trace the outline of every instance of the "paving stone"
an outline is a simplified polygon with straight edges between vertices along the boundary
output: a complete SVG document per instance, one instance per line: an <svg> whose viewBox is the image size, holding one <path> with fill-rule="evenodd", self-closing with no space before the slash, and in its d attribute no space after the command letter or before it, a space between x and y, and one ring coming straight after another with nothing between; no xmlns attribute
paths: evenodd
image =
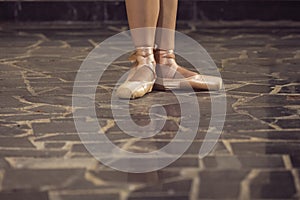
<svg viewBox="0 0 300 200"><path fill-rule="evenodd" d="M250 93L267 93L271 92L272 88L271 90L270 86L262 85L247 85L236 89L231 90L234 91L245 92Z"/></svg>
<svg viewBox="0 0 300 200"><path fill-rule="evenodd" d="M190 198L186 195L177 195L179 196L171 195L158 194L151 196L140 195L142 196L138 197L131 197L131 196L127 199L130 200L187 200Z"/></svg>
<svg viewBox="0 0 300 200"><path fill-rule="evenodd" d="M256 35L251 35L247 37L248 36L239 35L241 36L235 36L239 38L237 39L232 39L226 42L223 46L223 47L228 48L241 47L245 46L250 47L263 47L271 41L267 41L271 39L273 39L267 36L263 37L260 36L256 37L254 36Z"/></svg>
<svg viewBox="0 0 300 200"><path fill-rule="evenodd" d="M289 129L299 129L300 120L299 118L297 119L280 119L275 123L282 128Z"/></svg>
<svg viewBox="0 0 300 200"><path fill-rule="evenodd" d="M36 191L28 189L29 190L19 189L21 190L5 191L1 191L0 194L0 199L11 200L25 200L29 199L34 200L49 200L48 196L48 192L44 192Z"/></svg>
<svg viewBox="0 0 300 200"><path fill-rule="evenodd" d="M297 155L291 155L290 157L293 167L298 168L300 168L300 157Z"/></svg>
<svg viewBox="0 0 300 200"><path fill-rule="evenodd" d="M257 139L266 139L275 141L276 140L287 140L291 141L298 140L300 139L299 131L295 131L279 130L275 131L271 130L269 131L265 131L255 132L256 131L247 132L249 131L236 133L230 133L233 135L244 136L253 137Z"/></svg>
<svg viewBox="0 0 300 200"><path fill-rule="evenodd" d="M52 46L59 47L60 47L64 45L65 44L61 41L49 40L51 41L43 41L40 45L40 46L44 46L48 47L49 46L54 47Z"/></svg>
<svg viewBox="0 0 300 200"><path fill-rule="evenodd" d="M26 48L14 47L8 47L10 48L4 47L0 47L1 52L0 57L0 59L8 59L17 58L20 54L23 55L21 54L25 54L27 53L27 49Z"/></svg>
<svg viewBox="0 0 300 200"><path fill-rule="evenodd" d="M257 177L255 177L252 181L250 185L251 195L252 198L271 199L269 198L276 199L283 199L294 198L297 192L295 187L293 177L290 171L271 171L269 172L260 172Z"/></svg>
<svg viewBox="0 0 300 200"><path fill-rule="evenodd" d="M289 39L291 40L279 40L273 43L275 44L271 45L276 48L282 48L287 47L285 48L290 48L294 46L298 46L296 45L300 43L299 42L297 39L292 40L294 39Z"/></svg>
<svg viewBox="0 0 300 200"><path fill-rule="evenodd" d="M0 169L5 169L10 167L8 162L3 158L0 158Z"/></svg>
<svg viewBox="0 0 300 200"><path fill-rule="evenodd" d="M281 106L284 104L281 102L285 102L284 105L298 105L300 101L299 99L295 98L293 98L293 96L286 95L288 96L278 95L261 95L263 96L259 96L248 102L242 105L245 106L253 106L258 107L277 106Z"/></svg>
<svg viewBox="0 0 300 200"><path fill-rule="evenodd" d="M260 108L254 107L251 107L247 108L243 108L242 110L246 111L250 114L260 119L266 118L270 118L281 117L290 116L296 114L297 114L297 112L288 108L284 107L258 107Z"/></svg>
<svg viewBox="0 0 300 200"><path fill-rule="evenodd" d="M25 68L34 69L35 72L42 72L44 76L48 74L46 73L52 73L57 74L60 72L73 72L77 70L80 66L81 62L77 60L71 59L69 58L72 57L78 56L85 51L82 50L82 49L75 51L75 49L54 48L46 47L45 48L41 47L42 48L37 51L39 52L35 52L35 56L30 57L20 61L16 63L16 65L21 67L21 66ZM51 63L51 67L46 67L50 64L48 63ZM46 57L42 55L44 55L49 55ZM57 76L53 76L54 78Z"/></svg>
<svg viewBox="0 0 300 200"><path fill-rule="evenodd" d="M135 191L136 192L131 193L129 199L140 199L143 195L145 199L149 199L154 198L155 200L158 196L157 194L163 198L161 199L171 199L173 196L173 199L188 199L188 194L190 193L191 187L191 180L179 180L175 181L171 181L167 183L157 184L156 184L152 186L143 188Z"/></svg>
<svg viewBox="0 0 300 200"><path fill-rule="evenodd" d="M59 169L51 170L52 169L41 170L37 169L33 170L19 169L21 170L10 170L6 171L2 185L3 190L22 189L26 189L37 188L41 189L44 187L58 188L60 187L65 188L77 179L81 179L84 174L84 171L79 169L67 169L57 170Z"/></svg>
<svg viewBox="0 0 300 200"><path fill-rule="evenodd" d="M87 149L84 144L73 144L71 150L71 152L78 153L82 153L89 154L88 150ZM103 144L101 143L97 143L93 142L95 143L89 143L89 146L93 146L98 147Z"/></svg>
<svg viewBox="0 0 300 200"><path fill-rule="evenodd" d="M7 108L1 108L1 113L2 115L7 114L18 114L23 112L17 110L13 108L9 108L5 107Z"/></svg>
<svg viewBox="0 0 300 200"><path fill-rule="evenodd" d="M269 80L265 83L269 84L273 86L280 85L285 85L289 83L291 81L284 79L279 79L281 78L278 79L274 78L276 79Z"/></svg>
<svg viewBox="0 0 300 200"><path fill-rule="evenodd" d="M219 140L224 140L222 141L231 140L247 140L251 139L251 137L247 135L237 134L231 134L234 132L225 131L227 132L223 131L221 134L220 136L219 134Z"/></svg>
<svg viewBox="0 0 300 200"><path fill-rule="evenodd" d="M261 50L253 52L256 56L256 57L261 58L271 58L275 56L276 58L280 58L293 57L293 51L284 51L286 52L279 51L275 49L267 48L263 49L259 49Z"/></svg>
<svg viewBox="0 0 300 200"><path fill-rule="evenodd" d="M198 157L189 158L181 157L171 164L166 167L169 168L199 168L199 161Z"/></svg>
<svg viewBox="0 0 300 200"><path fill-rule="evenodd" d="M232 143L231 145L233 149L234 153L239 155L242 154L283 154L298 155L300 154L300 150L299 149L300 143L298 142L288 142L290 143L284 142L250 142L248 143Z"/></svg>
<svg viewBox="0 0 300 200"><path fill-rule="evenodd" d="M5 86L4 85L6 86L4 87L10 89L13 88L25 88L26 86L22 79L19 79L19 77L14 78L16 79L2 79L1 77L0 81L1 85ZM4 88L3 89L5 92Z"/></svg>
<svg viewBox="0 0 300 200"><path fill-rule="evenodd" d="M2 36L3 41L2 39L1 42L1 47L8 47L12 46L17 47L27 47L34 44L37 40L38 39L37 37L28 35L29 36L23 36L18 34L14 34L13 38L10 36L12 35Z"/></svg>
<svg viewBox="0 0 300 200"><path fill-rule="evenodd" d="M44 137L43 137L39 139L34 140L38 142L41 141L46 141L57 142L74 141L80 141L80 138L78 134L72 133L74 134L59 134L55 135L49 134L49 137L47 133Z"/></svg>
<svg viewBox="0 0 300 200"><path fill-rule="evenodd" d="M234 199L238 198L240 189L240 182L247 176L248 172L247 170L241 170L237 171L228 169L229 170L215 171L203 171L199 173L200 182L199 187L199 198L202 199Z"/></svg>
<svg viewBox="0 0 300 200"><path fill-rule="evenodd" d="M254 156L256 155L250 156L246 156L243 155L239 156L208 156L203 159L204 164L206 169L217 169L221 170L228 169L242 169L263 168L268 169L273 168L283 168L285 167L283 161L282 156L273 155L271 156Z"/></svg>
<svg viewBox="0 0 300 200"><path fill-rule="evenodd" d="M106 134L107 138L111 141L117 142L122 140L126 140L132 138L130 135L124 134L121 132L107 132Z"/></svg>
<svg viewBox="0 0 300 200"><path fill-rule="evenodd" d="M251 130L268 129L273 129L268 124L264 124L261 122L257 120L255 122L254 120L250 121L251 120L247 121L246 120L244 121L240 121L237 125L236 121L225 121L224 128L224 130L231 132L231 131L244 130Z"/></svg>
<svg viewBox="0 0 300 200"><path fill-rule="evenodd" d="M1 97L0 108L21 108L28 105L29 104L23 103L12 97L10 96L2 95L1 94L0 99Z"/></svg>
<svg viewBox="0 0 300 200"><path fill-rule="evenodd" d="M54 142L56 143L50 142L45 142L44 145L45 148L55 148L60 149L65 146L66 143L64 142Z"/></svg>
<svg viewBox="0 0 300 200"><path fill-rule="evenodd" d="M253 118L249 117L251 116L239 114L235 113L236 114L226 114L226 120L227 122L232 121L236 121L234 122L239 121L249 121Z"/></svg>
<svg viewBox="0 0 300 200"><path fill-rule="evenodd" d="M115 194L73 194L65 195L67 194L55 195L53 198L53 200L55 199L72 200L92 200L99 199L112 200L116 200L120 199L120 195L117 193Z"/></svg>
<svg viewBox="0 0 300 200"><path fill-rule="evenodd" d="M92 168L97 165L98 161L94 159L87 158L87 159L82 158L80 159L74 159L54 158L33 158L27 157L29 158L15 157L7 157L6 159L10 164L13 168L20 169L20 168L25 169L77 169Z"/></svg>
<svg viewBox="0 0 300 200"><path fill-rule="evenodd" d="M10 147L14 148L12 147L21 148L33 148L34 146L28 139L23 137L24 138L19 138L5 137L1 137L0 140L0 147Z"/></svg>
<svg viewBox="0 0 300 200"><path fill-rule="evenodd" d="M92 172L91 172L93 175L102 180L108 182L114 182L118 184L129 183L147 183L151 184L157 182L157 181L161 181L181 176L178 172L168 171L164 170L160 171L145 173L136 174L132 173L128 173L112 170L102 170L104 171Z"/></svg>
<svg viewBox="0 0 300 200"><path fill-rule="evenodd" d="M42 96L38 97L34 96L24 96L24 99L32 103L44 103L53 105L70 106L71 106L71 99L68 97L62 95L59 95L55 96Z"/></svg>
<svg viewBox="0 0 300 200"><path fill-rule="evenodd" d="M211 153L214 154L228 154L228 151L222 142L218 142L214 145L213 146L214 142L212 141L206 141L204 142L194 141L188 148L185 152L186 156L188 154L197 155L199 152L201 145L203 145L205 143L207 145L211 143L213 148ZM137 147L141 147L145 146L150 150L155 150L160 149L168 144L170 142L157 141L154 143L150 141L139 141L132 145L132 147L136 146ZM179 145L184 145L185 143L178 141L172 141L174 142L173 144L175 148L176 144L177 142L178 144Z"/></svg>
<svg viewBox="0 0 300 200"><path fill-rule="evenodd" d="M255 73L259 73L259 75L263 75L271 72L269 71L271 70L269 66L264 66L264 68L263 68L259 65L255 65L247 59L245 60L238 59L235 61L230 61L232 60L227 61L226 59L223 59L222 66L225 67L226 67L226 72L235 72L246 73L249 75L251 75ZM239 56L240 55L236 56L238 58ZM242 66L244 67L241 67Z"/></svg>
<svg viewBox="0 0 300 200"><path fill-rule="evenodd" d="M277 21L269 22L248 21L212 22L178 22L178 30L189 35L201 44L208 52L219 69L225 84L227 107L224 127L220 136L214 132L215 126L210 128L213 132L210 136L219 139L216 145L206 157L199 159L199 151L207 132L211 116L211 98L215 97L218 104L220 92L195 91L182 91L177 94L186 97L197 96L201 113L201 118L195 139L183 156L163 169L149 173L127 173L113 170L96 160L86 149L82 143L75 127L72 109L72 92L77 70L94 45L117 33L128 28L126 23L115 24L83 23L43 23L1 23L0 28L0 37L4 39L0 41L0 137L0 199L108 199L124 199L127 194L129 200L233 199L296 199L298 194L297 185L300 164L299 155L299 77L299 50L300 26L298 22ZM93 107L85 109L86 103L93 91L87 87L80 87L82 103L75 114L81 113L78 119L89 121L91 117L98 117L100 126L105 128L107 137L117 146L125 146L128 151L143 153L159 149L172 142L181 143L173 140L179 127L176 121L181 117L180 105L175 95L170 92L154 91L143 98L130 101L130 116L121 115L119 121L126 125L132 119L138 125L146 125L150 123L149 110L154 104L154 110L161 104L168 113L168 119L162 131L154 137L136 140L122 131L120 127L112 123L111 94L118 79L131 68L131 64L128 60L129 52L125 53L112 63L97 84L90 81L98 70L98 64L86 74L86 85L98 86L94 100L96 113L89 114ZM106 143L95 140L99 128L95 127L88 134L88 142L95 147L103 146L103 153L112 153L105 148ZM123 10L125 4L105 3L107 10ZM177 55L177 62L190 69L196 69L183 58ZM124 12L113 15L109 12L107 18L116 19L124 17ZM194 2L185 2L186 6L179 9L179 16L191 6ZM93 18L98 16L87 16L84 9L77 14L84 18ZM183 102L189 113L196 112L187 103ZM191 11L186 16L190 21L197 12ZM212 69L208 67L202 70L204 74L212 74ZM184 116L192 124L195 120L190 116ZM129 126L130 131L137 133L141 131ZM119 101L118 111L122 112L124 108ZM158 122L162 118L155 116L153 121ZM123 162L122 158L114 162Z"/></svg>
<svg viewBox="0 0 300 200"><path fill-rule="evenodd" d="M222 73L222 78L226 80L233 80L233 79L237 81L246 82L255 82L260 81L267 80L267 81L272 79L269 75L255 74L256 73L250 74L251 73L247 74L238 72L229 72L225 71L223 72Z"/></svg>
<svg viewBox="0 0 300 200"><path fill-rule="evenodd" d="M47 113L43 113L39 114L40 112L33 113L33 114L25 112L26 113L11 115L12 116L1 117L0 115L0 118L2 118L6 120L8 122L14 122L31 121L38 121L44 119L49 119L51 117L58 116L55 114L51 115Z"/></svg>
<svg viewBox="0 0 300 200"><path fill-rule="evenodd" d="M20 126L19 128L17 124L13 124L15 125L13 127L1 126L0 127L0 135L3 136L14 136L22 134L26 132L27 131L22 130L22 129Z"/></svg>
<svg viewBox="0 0 300 200"><path fill-rule="evenodd" d="M53 123L33 123L32 126L34 133L34 134L38 135L46 133L77 133L74 122L65 122L61 123L55 122L51 122Z"/></svg>
<svg viewBox="0 0 300 200"><path fill-rule="evenodd" d="M62 157L68 152L65 150L45 150L27 149L21 149L21 148L17 150L15 149L4 149L0 150L0 156L2 157L6 156L21 157Z"/></svg>
<svg viewBox="0 0 300 200"><path fill-rule="evenodd" d="M2 79L3 78L7 76L8 75L13 75L14 78L22 78L21 74L18 68L16 68L9 64L2 64L1 62L0 66L3 71L1 74Z"/></svg>
<svg viewBox="0 0 300 200"><path fill-rule="evenodd" d="M283 87L280 91L280 93L293 93L297 94L298 93L299 95L300 91L300 85L295 85L293 86L287 86Z"/></svg>

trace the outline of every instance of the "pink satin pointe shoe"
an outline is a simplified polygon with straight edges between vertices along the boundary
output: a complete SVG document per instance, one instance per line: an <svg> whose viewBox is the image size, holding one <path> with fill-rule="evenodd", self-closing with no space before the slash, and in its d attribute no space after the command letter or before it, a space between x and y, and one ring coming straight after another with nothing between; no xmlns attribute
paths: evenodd
<svg viewBox="0 0 300 200"><path fill-rule="evenodd" d="M153 86L156 79L155 67L156 65L153 52L153 48L151 47L138 47L135 51L130 57L129 60L134 63L133 67L130 71L126 80L123 84L120 85L116 92L116 93L119 98L126 99L135 99L143 96L148 93L152 91ZM147 71L147 69L145 74L145 67L146 68L150 69ZM142 77L145 76L151 76L151 78L147 77ZM151 79L152 80L147 80L147 79ZM140 71L144 70L143 72ZM151 74L149 74L150 71Z"/></svg>
<svg viewBox="0 0 300 200"><path fill-rule="evenodd" d="M193 72L182 67L177 64L175 60L175 55L173 50L161 50L159 49L154 51L155 59L157 64L156 69L157 76L154 87L158 90L179 89L187 89L192 88L198 90L218 90L222 88L223 83L221 78L213 76L203 75Z"/></svg>

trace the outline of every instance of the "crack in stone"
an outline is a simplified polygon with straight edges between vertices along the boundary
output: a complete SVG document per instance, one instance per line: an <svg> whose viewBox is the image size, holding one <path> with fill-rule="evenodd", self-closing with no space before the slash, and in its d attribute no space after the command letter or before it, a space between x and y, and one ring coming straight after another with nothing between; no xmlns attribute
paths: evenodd
<svg viewBox="0 0 300 200"><path fill-rule="evenodd" d="M0 191L4 190L3 189L3 184L5 172L5 170L1 169L0 170Z"/></svg>
<svg viewBox="0 0 300 200"><path fill-rule="evenodd" d="M293 169L291 170L293 177L295 186L297 193L295 196L297 198L299 198L300 196L300 175L297 169Z"/></svg>
<svg viewBox="0 0 300 200"><path fill-rule="evenodd" d="M31 85L29 80L27 79L26 72L22 71L24 72L21 72L22 77L24 82L26 86L26 88L31 95L33 96L37 96L37 94Z"/></svg>
<svg viewBox="0 0 300 200"><path fill-rule="evenodd" d="M260 171L261 170L256 169L252 169L248 175L246 177L240 184L240 191L238 199L243 200L250 200L251 198L250 183L251 185L252 180L256 178L259 175Z"/></svg>
<svg viewBox="0 0 300 200"><path fill-rule="evenodd" d="M94 175L89 171L86 171L84 177L86 178L84 179L90 182L94 185L99 186L103 186L107 185L107 183Z"/></svg>
<svg viewBox="0 0 300 200"><path fill-rule="evenodd" d="M196 175L193 179L192 186L190 191L190 195L188 196L190 196L189 200L198 200L199 193L200 183L200 178Z"/></svg>
<svg viewBox="0 0 300 200"><path fill-rule="evenodd" d="M246 115L252 118L253 120L258 121L263 124L265 124L275 129L276 130L282 130L282 128L275 124L267 122L256 117L245 110L242 110L237 107L244 105L243 104L248 102L256 98L261 96L260 93L259 95L252 97L245 97L239 98L236 102L232 104L232 108L238 113L244 115Z"/></svg>
<svg viewBox="0 0 300 200"><path fill-rule="evenodd" d="M101 127L100 129L100 133L105 133L103 134L107 133L107 132L109 129L114 127L115 125L115 121L113 119L109 119L106 121L106 125Z"/></svg>
<svg viewBox="0 0 300 200"><path fill-rule="evenodd" d="M234 151L233 150L231 144L229 140L222 140L223 143L226 148L231 155L234 155Z"/></svg>

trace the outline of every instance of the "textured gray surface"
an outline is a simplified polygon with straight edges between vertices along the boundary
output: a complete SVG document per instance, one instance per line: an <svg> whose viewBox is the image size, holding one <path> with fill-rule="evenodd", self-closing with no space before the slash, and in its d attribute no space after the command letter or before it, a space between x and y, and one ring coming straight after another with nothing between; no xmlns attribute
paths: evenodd
<svg viewBox="0 0 300 200"><path fill-rule="evenodd" d="M8 23L0 25L0 109L0 199L52 199L88 199L119 200L192 199L265 199L296 199L300 193L300 181L299 177L300 157L299 115L300 101L299 91L300 37L300 24L293 22L278 22L266 23L251 21L247 22L186 24L179 24L179 30L183 31L201 43L216 62L224 79L227 95L228 111L222 136L210 155L200 161L196 156L207 127L206 121L209 114L209 94L205 92L197 92L198 97L204 117L195 141L186 153L174 163L160 171L144 174L131 174L119 172L107 168L90 156L82 144L75 130L71 109L71 100L73 81L82 61L92 48L104 39L125 29L124 25L45 23L12 24ZM107 127L107 136L118 145L133 151L147 151L157 149L169 142L173 137L177 129L176 123L167 123L163 132L152 138L141 140L134 140L120 131L114 124L109 106L109 95L113 84L120 75L129 69L130 64L124 56L109 68L96 96L96 109L101 124ZM145 123L149 106L154 103L162 103L176 121L176 102L170 102L171 93L155 91L144 98L132 101L131 114L136 123ZM180 64L186 63L179 59Z"/></svg>

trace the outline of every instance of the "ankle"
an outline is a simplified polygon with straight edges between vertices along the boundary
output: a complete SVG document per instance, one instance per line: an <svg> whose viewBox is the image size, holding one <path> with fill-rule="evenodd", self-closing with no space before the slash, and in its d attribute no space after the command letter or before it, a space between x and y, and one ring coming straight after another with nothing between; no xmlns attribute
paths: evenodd
<svg viewBox="0 0 300 200"><path fill-rule="evenodd" d="M152 47L136 47L135 52L136 55L138 56L142 56L144 57L154 54L154 48Z"/></svg>
<svg viewBox="0 0 300 200"><path fill-rule="evenodd" d="M158 77L169 78L181 78L185 77L185 78L197 75L197 73L186 69L185 68L178 65L175 59L175 57L174 50L167 50L159 49L155 49L154 51L154 55L156 63L157 63L156 68L157 73Z"/></svg>
<svg viewBox="0 0 300 200"><path fill-rule="evenodd" d="M142 64L150 64L154 65L156 64L154 56L153 47L136 47L135 51L130 55L129 59L131 62L136 64L136 66Z"/></svg>
<svg viewBox="0 0 300 200"><path fill-rule="evenodd" d="M158 49L154 49L154 56L157 63L162 64L166 64L171 62L175 62L175 57L174 50L170 50Z"/></svg>

